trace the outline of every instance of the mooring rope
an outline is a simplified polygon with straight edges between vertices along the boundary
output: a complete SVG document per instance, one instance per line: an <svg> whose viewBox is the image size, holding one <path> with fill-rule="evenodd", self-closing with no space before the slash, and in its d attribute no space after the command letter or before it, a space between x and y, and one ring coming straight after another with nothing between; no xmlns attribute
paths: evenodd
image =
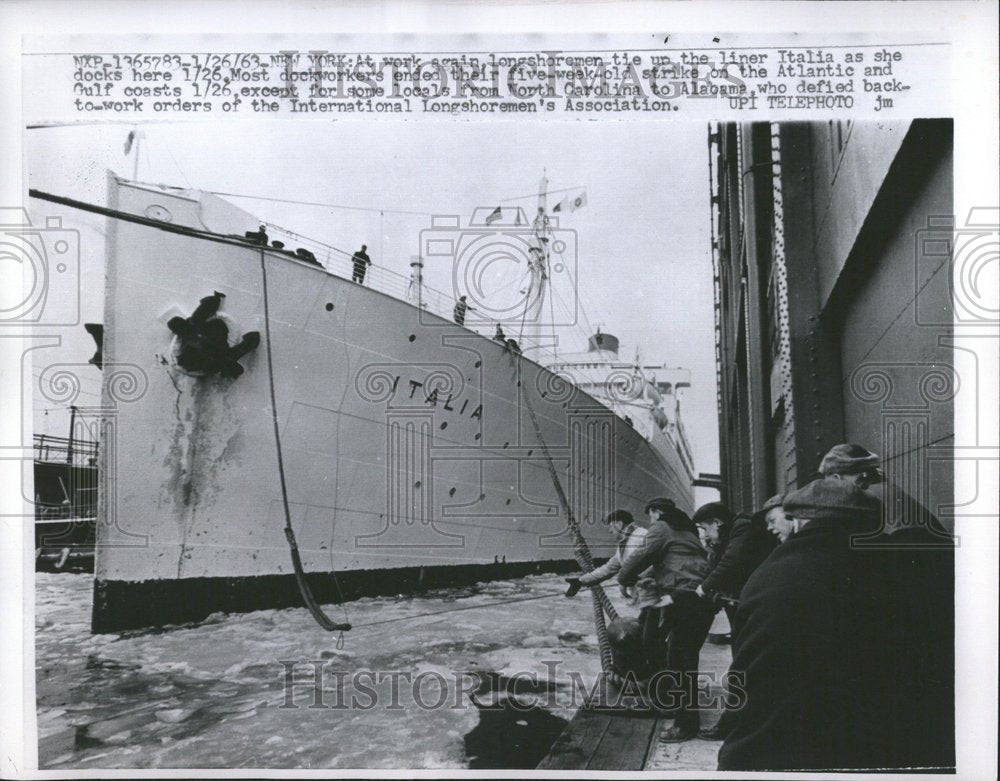
<svg viewBox="0 0 1000 781"><path fill-rule="evenodd" d="M521 393L533 425L534 432L541 448L559 501L566 516L567 524L574 542L574 556L584 573L594 570L593 560L578 523L573 513L560 481L528 393ZM612 671L612 653L606 630L605 613L612 620L617 620L618 614L603 588L598 583L590 586L593 601L595 624L599 644L602 668L606 674ZM517 372L517 387L522 389L521 376L521 353L510 356Z"/></svg>
<svg viewBox="0 0 1000 781"><path fill-rule="evenodd" d="M318 624L327 631L346 631L352 629L349 621L338 623L329 618L316 601L306 579L291 520L278 417L274 377L266 263L266 256L262 248L260 253L262 276L262 294L264 314L265 337L271 407L276 449L278 470L285 521L285 535L288 542L297 584L305 605ZM335 572L331 570L339 601L344 601ZM346 608L343 608L346 620L348 618ZM342 645L342 634L337 646Z"/></svg>

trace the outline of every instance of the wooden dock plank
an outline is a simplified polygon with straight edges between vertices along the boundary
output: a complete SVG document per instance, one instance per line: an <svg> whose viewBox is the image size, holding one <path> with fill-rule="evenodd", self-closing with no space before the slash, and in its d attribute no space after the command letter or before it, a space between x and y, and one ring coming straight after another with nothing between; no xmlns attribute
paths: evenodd
<svg viewBox="0 0 1000 781"><path fill-rule="evenodd" d="M571 720L563 732L553 744L548 755L539 764L537 769L583 769L587 768L596 748L611 724L612 718L609 712L582 707Z"/></svg>
<svg viewBox="0 0 1000 781"><path fill-rule="evenodd" d="M629 715L618 712L610 716L608 727L597 746L588 764L586 769L600 770L643 770L658 721L656 718L639 715Z"/></svg>

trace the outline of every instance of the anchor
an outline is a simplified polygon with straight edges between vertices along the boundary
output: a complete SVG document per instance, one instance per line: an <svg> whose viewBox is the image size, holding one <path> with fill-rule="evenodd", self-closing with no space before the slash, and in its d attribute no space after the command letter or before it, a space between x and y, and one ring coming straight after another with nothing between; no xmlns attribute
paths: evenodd
<svg viewBox="0 0 1000 781"><path fill-rule="evenodd" d="M212 295L204 297L190 317L186 318L175 316L166 324L177 337L179 343L175 359L181 369L195 376L211 376L215 374L230 378L238 378L245 370L237 361L260 345L260 334L256 331L245 333L237 344L229 346L229 326L217 314L225 294L215 291Z"/></svg>

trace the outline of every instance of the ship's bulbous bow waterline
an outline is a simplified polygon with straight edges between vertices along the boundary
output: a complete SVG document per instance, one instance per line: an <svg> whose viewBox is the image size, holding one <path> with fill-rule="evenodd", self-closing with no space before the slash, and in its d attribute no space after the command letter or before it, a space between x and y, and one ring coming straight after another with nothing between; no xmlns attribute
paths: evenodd
<svg viewBox="0 0 1000 781"><path fill-rule="evenodd" d="M669 495L690 512L693 493L677 452L664 438L649 440L595 399L536 364L460 326L311 264L246 243L220 243L113 219L109 228L104 363L138 365L149 379L145 394L116 404L105 389L94 614L95 632L192 620L213 612L300 604L285 534L264 344L239 360L245 371L238 378L190 376L177 365L168 320L190 312L201 298L220 290L231 340L251 330L266 333L261 278L261 252L267 265L273 370L291 519L309 581L321 601L547 570L573 570L572 540L521 394L529 394L562 485L596 558L608 556L612 549L602 518L617 507L639 514L650 496ZM238 222L233 209L208 208L189 193L111 181L111 207L133 214L169 213L174 224L201 226L210 213ZM243 223L205 226L218 233L239 235L258 224L247 214Z"/></svg>

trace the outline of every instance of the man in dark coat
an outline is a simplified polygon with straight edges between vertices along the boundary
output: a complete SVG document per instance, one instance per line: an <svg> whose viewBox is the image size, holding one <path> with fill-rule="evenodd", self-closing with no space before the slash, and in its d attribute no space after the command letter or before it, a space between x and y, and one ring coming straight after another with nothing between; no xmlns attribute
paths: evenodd
<svg viewBox="0 0 1000 781"><path fill-rule="evenodd" d="M885 568L885 560L852 546L852 537L879 528L881 506L877 499L849 481L824 478L786 496L784 507L794 531L751 576L743 590L738 612L732 669L743 673L746 702L719 754L719 770L819 770L904 767L914 764L913 746L895 725L910 722L907 712L920 697L921 682L909 678L910 669L898 658L899 646L915 636L906 619L897 620L898 609L909 599L894 583L893 568Z"/></svg>
<svg viewBox="0 0 1000 781"><path fill-rule="evenodd" d="M775 548L777 542L767 528L767 515L781 511L783 496L779 494L768 499L760 510L751 517L741 516L735 517L726 505L720 502L713 502L702 506L693 517L705 541L713 547L712 568L709 574L697 589L697 593L715 603L722 602L728 618L732 636L734 631L736 608L743 587L750 576ZM720 720L711 728L700 732L699 737L706 740L723 740L733 724L732 712L725 707Z"/></svg>
<svg viewBox="0 0 1000 781"><path fill-rule="evenodd" d="M845 443L834 446L822 459L819 472L832 478L852 482L884 503L881 527L877 534L857 537L853 544L878 561L889 583L887 594L893 601L887 609L887 617L899 630L896 637L897 681L911 692L907 707L893 724L895 740L912 766L947 767L954 765L954 537L936 516L908 492L884 478L879 456L860 445ZM912 688L906 678L920 683Z"/></svg>
<svg viewBox="0 0 1000 781"><path fill-rule="evenodd" d="M717 539L712 558L713 568L698 588L700 595L710 598L720 596L736 600L753 571L765 560L777 544L767 530L766 517L773 509L781 507L783 496L779 494L767 500L761 509L751 517L735 516L722 502L713 502L705 505L696 512L693 519L704 537Z"/></svg>
<svg viewBox="0 0 1000 781"><path fill-rule="evenodd" d="M660 739L666 742L677 742L690 739L697 734L699 723L697 704L697 675L700 652L714 617L714 609L709 601L698 596L694 591L708 573L707 555L692 521L667 498L657 498L648 503L646 509L650 522L643 545L626 557L618 574L619 585L630 587L636 585L640 575L650 566L658 592L664 596L658 603L644 608L641 614L650 663L659 672L651 678L649 692L653 705L676 712L674 725L661 734ZM663 642L670 633L664 666L662 660ZM661 685L667 692L661 697Z"/></svg>
<svg viewBox="0 0 1000 781"><path fill-rule="evenodd" d="M467 312L473 308L467 302L467 295L462 295L456 303L453 310L453 319L456 324L460 325L464 325Z"/></svg>
<svg viewBox="0 0 1000 781"><path fill-rule="evenodd" d="M955 540L931 511L901 487L887 481L882 471L879 456L859 444L843 443L835 446L825 454L820 464L819 472L822 476L851 481L877 498L884 504L883 523L878 542L884 541L890 535L902 535L893 538L892 542L897 543L904 541L911 545L952 548Z"/></svg>
<svg viewBox="0 0 1000 781"><path fill-rule="evenodd" d="M373 263L366 252L367 246L362 244L361 249L352 256L353 271L352 276L353 281L359 284L363 284L366 274L367 268Z"/></svg>

